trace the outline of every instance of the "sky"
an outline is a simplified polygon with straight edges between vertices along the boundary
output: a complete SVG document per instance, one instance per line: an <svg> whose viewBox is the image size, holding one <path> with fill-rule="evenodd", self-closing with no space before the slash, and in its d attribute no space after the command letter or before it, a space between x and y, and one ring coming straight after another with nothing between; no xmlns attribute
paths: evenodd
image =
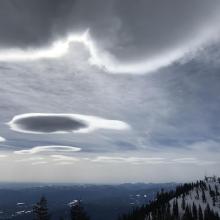
<svg viewBox="0 0 220 220"><path fill-rule="evenodd" d="M179 182L198 179L206 175L220 175L220 118L219 114L220 104L220 88L219 84L220 56L220 4L219 0L187 0L183 1L169 0L107 0L1 0L0 5L0 175L0 181L21 182L119 183L130 182Z"/></svg>

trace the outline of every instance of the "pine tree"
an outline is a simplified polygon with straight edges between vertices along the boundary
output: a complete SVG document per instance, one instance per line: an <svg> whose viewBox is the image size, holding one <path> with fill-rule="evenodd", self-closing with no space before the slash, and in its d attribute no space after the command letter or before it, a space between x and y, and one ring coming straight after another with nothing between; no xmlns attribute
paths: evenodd
<svg viewBox="0 0 220 220"><path fill-rule="evenodd" d="M218 188L216 184L215 187L216 196L219 196Z"/></svg>
<svg viewBox="0 0 220 220"><path fill-rule="evenodd" d="M177 199L175 199L173 203L173 213L174 217L178 219L179 215L179 211Z"/></svg>
<svg viewBox="0 0 220 220"><path fill-rule="evenodd" d="M36 203L33 208L34 220L49 220L50 218L49 213L48 215L47 201L45 197L43 195L38 203L37 201L37 205Z"/></svg>
<svg viewBox="0 0 220 220"><path fill-rule="evenodd" d="M214 196L212 197L213 205L214 207L216 204L216 197Z"/></svg>
<svg viewBox="0 0 220 220"><path fill-rule="evenodd" d="M185 201L185 196L183 194L182 199L182 201L181 206L184 211L185 209L186 204Z"/></svg>
<svg viewBox="0 0 220 220"><path fill-rule="evenodd" d="M193 218L197 220L197 216L198 216L197 212L197 208L194 202L193 201L192 212Z"/></svg>
<svg viewBox="0 0 220 220"><path fill-rule="evenodd" d="M204 211L204 220L212 220L211 216L211 212L209 204L207 204L206 209Z"/></svg>
<svg viewBox="0 0 220 220"><path fill-rule="evenodd" d="M182 220L193 220L193 217L190 209L188 205L187 204L185 211L184 216L183 214Z"/></svg>
<svg viewBox="0 0 220 220"><path fill-rule="evenodd" d="M205 204L206 202L206 198L204 190L202 190L202 199Z"/></svg>
<svg viewBox="0 0 220 220"><path fill-rule="evenodd" d="M199 207L199 211L198 216L199 218L197 219L202 220L203 220L203 214L200 204Z"/></svg>
<svg viewBox="0 0 220 220"><path fill-rule="evenodd" d="M199 200L199 192L197 187L196 192L196 199Z"/></svg>
<svg viewBox="0 0 220 220"><path fill-rule="evenodd" d="M88 220L90 219L84 209L81 202L79 201L76 202L72 205L70 210L71 220Z"/></svg>

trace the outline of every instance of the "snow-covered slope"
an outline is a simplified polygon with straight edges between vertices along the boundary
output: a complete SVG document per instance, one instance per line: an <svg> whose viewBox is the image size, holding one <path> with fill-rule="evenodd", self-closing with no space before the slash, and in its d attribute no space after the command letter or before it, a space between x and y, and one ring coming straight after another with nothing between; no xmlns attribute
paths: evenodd
<svg viewBox="0 0 220 220"><path fill-rule="evenodd" d="M210 178L205 178L205 180L201 182L191 190L187 192L182 194L176 198L171 199L170 202L171 212L173 212L174 208L174 207L177 203L179 216L183 216L185 212L187 205L191 211L193 210L193 206L194 204L197 209L198 212L200 206L203 214L203 216L208 206L214 213L218 213L219 217L220 215L220 184L219 179L218 179L214 177L208 177Z"/></svg>

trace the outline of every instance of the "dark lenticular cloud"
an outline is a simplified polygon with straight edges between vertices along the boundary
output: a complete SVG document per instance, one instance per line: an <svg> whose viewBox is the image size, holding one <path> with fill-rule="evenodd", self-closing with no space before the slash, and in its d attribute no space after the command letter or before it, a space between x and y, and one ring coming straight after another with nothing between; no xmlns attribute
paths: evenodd
<svg viewBox="0 0 220 220"><path fill-rule="evenodd" d="M30 117L22 118L16 121L16 126L17 126L22 130L31 132L46 133L52 133L65 131L66 132L70 132L78 130L87 127L87 125L79 120L74 119L67 116L57 116L43 115L41 116L34 116Z"/></svg>
<svg viewBox="0 0 220 220"><path fill-rule="evenodd" d="M72 132L85 133L93 131L99 129L124 130L129 129L129 125L124 122L116 120L110 120L94 116L85 115L77 114L62 114L44 113L46 114L40 113L30 113L28 114L18 115L13 118L8 124L12 130L24 133L34 133L38 134L51 133L68 133Z"/></svg>
<svg viewBox="0 0 220 220"><path fill-rule="evenodd" d="M30 118L26 118L20 119L17 123L21 128L25 130L43 132L48 133L60 131L64 130L67 131L72 131L87 127L85 126L87 125L81 122L67 117L55 116L37 116Z"/></svg>

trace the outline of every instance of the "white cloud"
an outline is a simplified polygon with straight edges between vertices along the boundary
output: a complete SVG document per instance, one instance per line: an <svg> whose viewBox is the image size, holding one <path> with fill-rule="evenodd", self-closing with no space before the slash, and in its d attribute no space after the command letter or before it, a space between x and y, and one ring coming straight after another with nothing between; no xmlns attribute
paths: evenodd
<svg viewBox="0 0 220 220"><path fill-rule="evenodd" d="M85 46L88 51L90 55L89 63L103 69L108 72L113 73L138 74L143 74L148 73L169 65L178 60L182 58L187 54L195 51L204 44L208 42L214 36L216 36L216 30L213 28L208 28L206 27L197 34L191 41L184 44L176 48L170 49L166 52L150 58L143 58L142 61L134 62L130 61L126 63L118 61L113 55L106 51L101 50L95 43L92 39L90 35L88 30L81 34L71 34L65 38L57 41L53 42L51 46L45 49L33 50L9 49L0 51L0 61L21 61L45 59L45 58L50 59L59 58L67 54L69 50L72 43L80 43Z"/></svg>
<svg viewBox="0 0 220 220"><path fill-rule="evenodd" d="M101 163L112 163L110 164L118 163L127 163L136 165L141 164L157 165L162 164L168 164L166 165L173 164L181 164L200 165L211 165L216 163L218 162L214 161L204 160L192 157L175 158L167 157L127 157L103 156L99 156L95 158L84 158L84 159L92 162Z"/></svg>
<svg viewBox="0 0 220 220"><path fill-rule="evenodd" d="M183 164L187 164L202 165L211 165L217 163L217 161L216 161L200 160L196 158L192 157L193 158L177 158L172 160L172 162L177 163Z"/></svg>
<svg viewBox="0 0 220 220"><path fill-rule="evenodd" d="M39 146L28 149L22 150L14 151L15 154L35 154L45 152L77 152L81 150L81 148L69 146L63 146L55 145L53 146Z"/></svg>
<svg viewBox="0 0 220 220"><path fill-rule="evenodd" d="M173 162L187 164L198 164L199 160L198 162L198 159L193 157L194 158L177 158L172 160Z"/></svg>
<svg viewBox="0 0 220 220"><path fill-rule="evenodd" d="M18 162L26 162L39 161L46 159L42 157L28 157L30 158L25 158L17 160L15 161Z"/></svg>
<svg viewBox="0 0 220 220"><path fill-rule="evenodd" d="M55 42L53 42L51 46L47 48L41 49L30 49L26 50L18 49L9 49L0 51L0 61L28 61L49 58L49 59L62 57L64 55L68 52L70 45L70 43L74 43L74 42L86 44L87 39L86 34L87 36L87 30L85 33L81 34L76 34L68 36L66 39L59 40Z"/></svg>
<svg viewBox="0 0 220 220"><path fill-rule="evenodd" d="M0 142L2 142L6 141L6 139L0 136Z"/></svg>
<svg viewBox="0 0 220 220"><path fill-rule="evenodd" d="M93 162L110 163L127 163L138 164L142 163L151 164L156 164L165 163L164 158L160 157L120 157L102 156L98 156L97 158L93 159L88 159L91 160Z"/></svg>

